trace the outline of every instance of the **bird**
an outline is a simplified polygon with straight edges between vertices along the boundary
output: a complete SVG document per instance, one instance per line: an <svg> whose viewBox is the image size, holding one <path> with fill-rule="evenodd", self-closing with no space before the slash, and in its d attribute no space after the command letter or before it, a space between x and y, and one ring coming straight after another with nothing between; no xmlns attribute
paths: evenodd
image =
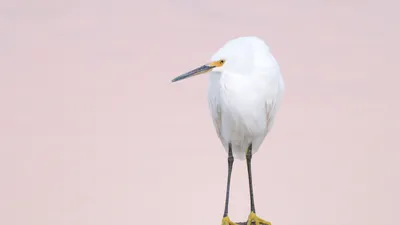
<svg viewBox="0 0 400 225"><path fill-rule="evenodd" d="M232 169L235 158L241 161L246 160L249 185L250 201L250 211L247 221L247 225L254 223L258 225L262 224L271 225L271 222L264 220L256 214L251 165L253 155L258 151L261 145L273 126L283 98L285 87L279 64L271 52L270 48L262 38L255 36L240 36L228 41L212 55L211 60L205 64L172 79L172 83L203 74L209 74L208 91L208 101L209 109L216 132L227 154L228 164L228 171L224 212L222 218L222 225L237 225L228 217L228 210Z"/></svg>

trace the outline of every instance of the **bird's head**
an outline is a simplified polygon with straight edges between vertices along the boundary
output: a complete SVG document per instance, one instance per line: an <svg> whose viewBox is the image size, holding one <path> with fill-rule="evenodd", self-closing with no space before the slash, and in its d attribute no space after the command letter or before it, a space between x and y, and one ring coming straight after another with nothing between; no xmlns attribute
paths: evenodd
<svg viewBox="0 0 400 225"><path fill-rule="evenodd" d="M232 40L228 42L213 55L210 62L197 68L192 70L177 77L171 81L174 82L198 75L203 74L210 72L222 72L227 71L231 72L235 74L250 74L254 67L257 62L255 59L258 54L257 52L257 48L259 44L264 44L263 41L255 37L241 37Z"/></svg>

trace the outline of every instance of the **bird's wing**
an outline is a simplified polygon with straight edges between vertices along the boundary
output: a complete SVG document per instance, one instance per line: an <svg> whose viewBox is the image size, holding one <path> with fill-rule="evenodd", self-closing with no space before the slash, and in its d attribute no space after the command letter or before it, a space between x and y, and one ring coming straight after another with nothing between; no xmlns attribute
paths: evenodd
<svg viewBox="0 0 400 225"><path fill-rule="evenodd" d="M208 102L209 102L209 106L213 123L217 133L218 136L221 140L221 125L222 113L220 104L216 95L211 95Z"/></svg>
<svg viewBox="0 0 400 225"><path fill-rule="evenodd" d="M266 131L268 132L270 131L272 127L274 122L275 116L280 107L280 105L284 95L284 90L285 88L282 76L281 76L279 68L276 63L276 65L273 70L270 71L270 73L276 73L276 77L278 77L278 86L273 85L272 87L276 87L274 88L267 88L267 90L271 91L273 91L266 94L265 106L266 124Z"/></svg>
<svg viewBox="0 0 400 225"><path fill-rule="evenodd" d="M283 92L284 88L282 84L279 93L273 98L267 99L265 102L265 107L266 125L266 129L267 133L270 131L274 123L274 121L276 114L280 107L281 102L283 97Z"/></svg>
<svg viewBox="0 0 400 225"><path fill-rule="evenodd" d="M276 113L277 105L277 101L274 99L270 99L265 102L265 106L266 122L266 132L268 133L269 131L272 127L274 119Z"/></svg>

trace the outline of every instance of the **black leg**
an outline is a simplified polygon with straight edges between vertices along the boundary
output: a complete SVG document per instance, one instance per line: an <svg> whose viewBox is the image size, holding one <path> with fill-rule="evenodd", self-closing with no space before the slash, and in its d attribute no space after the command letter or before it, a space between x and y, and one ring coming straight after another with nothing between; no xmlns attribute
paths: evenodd
<svg viewBox="0 0 400 225"><path fill-rule="evenodd" d="M230 185L232 169L234 160L232 152L232 148L231 143L229 143L228 158L228 171L227 186L226 193L225 208L224 212L223 217L226 217L228 214L229 196L230 190Z"/></svg>
<svg viewBox="0 0 400 225"><path fill-rule="evenodd" d="M249 184L250 194L251 212L256 213L255 210L254 198L253 191L252 177L251 168L252 150L252 144L250 144L247 151L246 156L247 166L248 174Z"/></svg>

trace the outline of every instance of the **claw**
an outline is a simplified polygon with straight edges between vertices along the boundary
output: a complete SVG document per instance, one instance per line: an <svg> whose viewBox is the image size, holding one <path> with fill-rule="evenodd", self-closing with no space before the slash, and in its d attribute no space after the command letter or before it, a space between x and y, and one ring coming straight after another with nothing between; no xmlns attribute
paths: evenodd
<svg viewBox="0 0 400 225"><path fill-rule="evenodd" d="M251 212L248 217L247 225L251 225L253 221L254 223L255 221L255 225L260 225L260 223L266 225L271 225L271 223L260 218L253 212Z"/></svg>
<svg viewBox="0 0 400 225"><path fill-rule="evenodd" d="M223 217L222 221L222 225L238 225L236 223L232 222L228 216L224 217Z"/></svg>

